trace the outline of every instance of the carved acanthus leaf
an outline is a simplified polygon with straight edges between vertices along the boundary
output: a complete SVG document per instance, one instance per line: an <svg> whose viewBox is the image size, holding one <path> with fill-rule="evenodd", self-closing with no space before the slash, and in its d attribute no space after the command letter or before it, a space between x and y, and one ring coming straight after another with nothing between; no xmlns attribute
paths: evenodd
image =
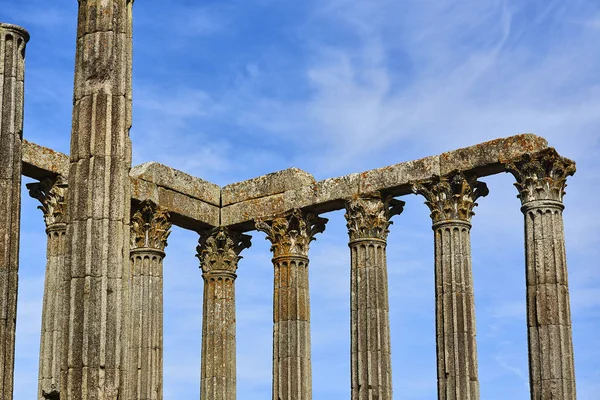
<svg viewBox="0 0 600 400"><path fill-rule="evenodd" d="M150 248L160 250L164 250L167 245L167 240L170 233L171 224L168 211L157 206L152 201L144 201L132 209L131 226L131 249L142 248Z"/></svg>
<svg viewBox="0 0 600 400"><path fill-rule="evenodd" d="M39 182L29 183L26 186L29 191L30 196L38 200L42 204L37 208L42 210L46 226L47 227L57 223L66 223L66 202L67 182L63 177L59 175L55 179L47 178Z"/></svg>
<svg viewBox="0 0 600 400"><path fill-rule="evenodd" d="M562 202L565 194L566 182L567 177L575 174L576 168L575 162L566 158L560 156L553 147L536 154L526 154L515 160L503 161L507 171L513 174L517 182L514 184L519 192L517 196L523 204L537 200L552 200Z"/></svg>
<svg viewBox="0 0 600 400"><path fill-rule="evenodd" d="M243 250L251 246L251 236L249 235L236 232L224 227L220 227L201 232L200 233L199 245L197 247L197 256L200 261L200 265L204 273L221 271L233 273L237 270L238 261L242 258L240 254Z"/></svg>
<svg viewBox="0 0 600 400"><path fill-rule="evenodd" d="M426 199L425 204L430 208L433 223L451 220L458 220L469 222L474 214L473 209L477 204L475 201L480 197L486 196L489 192L486 184L477 180L473 177L466 177L462 172L455 172L447 176L442 177L436 176L430 180L413 184L412 189L414 193L423 195Z"/></svg>
<svg viewBox="0 0 600 400"><path fill-rule="evenodd" d="M393 223L389 220L392 216L400 214L403 210L405 202L389 197L383 200L379 194L373 194L354 198L346 203L346 211L345 216L347 224L350 240L369 238L374 238L386 240L389 232L389 226Z"/></svg>
<svg viewBox="0 0 600 400"><path fill-rule="evenodd" d="M267 239L272 242L271 250L275 257L295 255L308 256L309 246L310 242L315 240L315 235L324 231L326 223L328 219L320 217L315 214L297 209L293 209L291 212L274 218L268 221L260 220L255 221L256 229L267 234Z"/></svg>

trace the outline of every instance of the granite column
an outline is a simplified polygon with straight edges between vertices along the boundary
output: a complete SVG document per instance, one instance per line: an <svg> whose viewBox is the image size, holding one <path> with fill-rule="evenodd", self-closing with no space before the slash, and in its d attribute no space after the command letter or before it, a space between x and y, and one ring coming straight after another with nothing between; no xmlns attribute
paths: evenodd
<svg viewBox="0 0 600 400"><path fill-rule="evenodd" d="M435 290L438 400L479 400L474 295L471 260L470 236L471 220L476 199L489 193L486 184L456 172L447 177L436 177L429 181L417 183L413 187L414 192L423 195L426 199L425 203L430 208L435 240Z"/></svg>
<svg viewBox="0 0 600 400"><path fill-rule="evenodd" d="M327 220L312 213L294 208L291 212L268 221L256 221L256 229L266 233L272 244L274 275L273 386L272 394L274 400L310 400L312 395L311 341L310 330L310 306L308 268L308 257L309 245L316 234L324 231Z"/></svg>
<svg viewBox="0 0 600 400"><path fill-rule="evenodd" d="M576 170L574 162L558 155L555 150L551 148L535 155L526 155L517 160L506 162L507 170L515 176L525 222L525 246L527 309L530 393L532 400L559 399L564 400L576 400L576 392L569 295L564 233L562 212L564 208L563 199L567 177L574 174Z"/></svg>
<svg viewBox="0 0 600 400"><path fill-rule="evenodd" d="M251 236L232 231L226 228L216 228L201 232L197 252L203 273L204 285L203 306L201 377L201 398L215 400L236 400L236 324L235 287L236 271L241 251L251 246Z"/></svg>
<svg viewBox="0 0 600 400"><path fill-rule="evenodd" d="M131 324L129 328L127 359L128 364L127 379L127 400L161 400L163 396L163 261L171 226L168 212L149 201L145 201L132 208L131 227L131 248L130 252L131 270L131 288L129 294Z"/></svg>
<svg viewBox="0 0 600 400"><path fill-rule="evenodd" d="M379 194L354 198L346 203L346 219L350 239L349 244L351 255L351 396L352 400L369 400L373 399L392 400L392 371L386 251L387 236L389 232L390 218L402 212L404 202L393 199L383 200Z"/></svg>
<svg viewBox="0 0 600 400"><path fill-rule="evenodd" d="M64 282L66 228L67 224L66 207L67 182L61 175L54 179L48 178L39 182L27 184L30 196L39 200L41 204L38 208L42 210L46 227L47 241L47 259L42 314L42 321L38 384L38 400L58 398L60 386L60 362L62 355L62 326L64 314L63 303L65 290L63 286Z"/></svg>
<svg viewBox="0 0 600 400"><path fill-rule="evenodd" d="M22 28L14 25L0 23L0 392L5 399L12 399L14 372L14 357L17 304L21 195L21 171L23 120L24 78L25 47L30 35Z"/></svg>
<svg viewBox="0 0 600 400"><path fill-rule="evenodd" d="M67 241L67 257L68 272L65 277L68 289L65 313L68 317L64 329L66 357L61 364L61 400L105 399L115 400L124 397L123 382L127 378L124 357L129 320L127 315L130 267L130 191L129 172L131 164L131 145L129 135L131 124L131 76L132 0L79 0L73 115L70 156Z"/></svg>

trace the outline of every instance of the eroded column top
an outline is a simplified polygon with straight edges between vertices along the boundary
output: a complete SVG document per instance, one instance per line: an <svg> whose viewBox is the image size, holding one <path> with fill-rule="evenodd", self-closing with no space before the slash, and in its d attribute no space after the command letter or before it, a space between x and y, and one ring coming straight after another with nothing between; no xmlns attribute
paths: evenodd
<svg viewBox="0 0 600 400"><path fill-rule="evenodd" d="M383 199L379 192L360 196L355 196L346 203L346 210L345 217L347 221L347 227L351 241L366 239L375 239L386 240L389 232L389 227L392 223L390 218L401 213L405 204L406 203L389 196Z"/></svg>
<svg viewBox="0 0 600 400"><path fill-rule="evenodd" d="M24 28L20 26L12 24L0 22L0 30L10 31L20 36L27 43L30 39L30 35L28 31Z"/></svg>
<svg viewBox="0 0 600 400"><path fill-rule="evenodd" d="M477 205L476 200L480 197L488 196L489 191L486 184L477 180L475 176L462 173L458 171L447 176L435 176L429 180L414 183L412 189L415 194L423 195L426 199L425 204L429 207L434 227L438 224L449 222L457 222L470 224L473 215L475 214L473 210Z"/></svg>
<svg viewBox="0 0 600 400"><path fill-rule="evenodd" d="M207 278L214 275L224 275L234 278L238 263L241 258L240 253L251 246L251 236L230 230L224 227L219 227L213 229L200 232L200 236L199 243L197 247L197 256L200 261L200 266L203 272L203 276Z"/></svg>
<svg viewBox="0 0 600 400"><path fill-rule="evenodd" d="M271 249L274 258L295 256L308 257L309 245L315 239L315 235L324 231L328 219L319 216L313 213L298 209L293 209L290 212L276 216L270 219L257 219L255 222L256 229L267 234L267 238L272 244Z"/></svg>

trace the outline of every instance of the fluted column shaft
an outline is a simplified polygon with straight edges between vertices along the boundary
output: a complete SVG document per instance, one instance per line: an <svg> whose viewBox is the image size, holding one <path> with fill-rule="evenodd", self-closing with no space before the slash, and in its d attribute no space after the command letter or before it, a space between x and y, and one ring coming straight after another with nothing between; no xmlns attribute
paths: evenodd
<svg viewBox="0 0 600 400"><path fill-rule="evenodd" d="M7 399L12 399L14 372L14 356L18 281L21 193L21 171L23 115L25 49L29 36L25 30L17 26L0 23L0 393Z"/></svg>
<svg viewBox="0 0 600 400"><path fill-rule="evenodd" d="M203 272L204 287L203 304L202 347L201 372L201 398L215 400L235 400L236 396L236 321L235 298L235 284L237 265L240 258L239 253L244 249L250 247L250 236L237 233L225 228L216 228L212 230L202 232L197 250Z"/></svg>
<svg viewBox="0 0 600 400"><path fill-rule="evenodd" d="M308 258L296 256L273 258L274 271L273 354L273 392L279 396L273 399L312 399L311 337L310 328L310 305L308 271Z"/></svg>
<svg viewBox="0 0 600 400"><path fill-rule="evenodd" d="M257 229L265 232L272 245L274 271L273 356L273 400L310 400L312 395L311 341L310 330L310 304L308 270L308 257L309 243L313 240L315 234L324 231L327 219L296 209L290 213L276 218L270 221L257 221Z"/></svg>
<svg viewBox="0 0 600 400"><path fill-rule="evenodd" d="M62 351L62 332L64 288L62 288L65 259L66 224L58 223L49 226L46 230L47 236L47 260L42 313L42 326L40 350L38 385L38 399L45 399L53 393L58 393L60 386L60 362Z"/></svg>
<svg viewBox="0 0 600 400"><path fill-rule="evenodd" d="M568 280L562 212L564 208L562 201L567 176L575 174L575 163L559 155L552 149L533 156L527 156L507 164L507 168L516 177L525 223L525 244L529 362L530 392L532 400L542 400L551 399L572 400L576 399L576 392Z"/></svg>
<svg viewBox="0 0 600 400"><path fill-rule="evenodd" d="M30 196L39 200L41 204L38 208L42 210L46 226L47 240L47 259L43 301L38 383L38 399L58 398L60 387L60 363L63 348L62 343L64 315L64 300L65 288L63 287L65 270L66 216L66 208L65 199L67 192L67 182L60 176L54 179L47 178L40 182L27 184Z"/></svg>
<svg viewBox="0 0 600 400"><path fill-rule="evenodd" d="M377 195L351 199L346 205L346 216L350 239L349 243L351 258L351 396L352 400L392 400L392 377L388 287L386 251L387 236L389 232L390 218L402 211L403 202L391 199L383 200Z"/></svg>
<svg viewBox="0 0 600 400"><path fill-rule="evenodd" d="M130 367L127 376L129 399L144 400L158 400L163 398L163 294L162 263L165 253L160 250L149 248L137 248L131 250L130 256L132 277L131 290L131 319L130 338L128 342Z"/></svg>
<svg viewBox="0 0 600 400"><path fill-rule="evenodd" d="M435 243L435 281L436 313L436 340L438 352L438 399L479 399L477 361L475 316L473 283L471 267L470 232L470 224L454 221L434 225Z"/></svg>
<svg viewBox="0 0 600 400"><path fill-rule="evenodd" d="M124 397L123 383L126 371L124 358L127 326L131 321L127 316L129 281L130 192L129 173L131 162L131 146L129 136L131 121L131 64L132 0L79 0L73 116L70 156L67 241L69 272L66 277L69 289L66 313L68 317L65 329L67 358L62 362L61 400L97 399L115 399Z"/></svg>
<svg viewBox="0 0 600 400"><path fill-rule="evenodd" d="M412 188L415 192L424 196L430 209L433 223L435 254L435 287L438 400L479 400L479 390L477 362L475 314L470 242L470 224L477 198L488 194L486 184L456 173L448 177L436 178L430 181L417 184Z"/></svg>
<svg viewBox="0 0 600 400"><path fill-rule="evenodd" d="M163 260L165 256L165 249L171 226L168 212L147 201L137 205L132 209L131 228L131 243L130 260L131 264L130 317L131 321L127 343L127 356L128 370L126 383L128 400L161 400L163 396Z"/></svg>

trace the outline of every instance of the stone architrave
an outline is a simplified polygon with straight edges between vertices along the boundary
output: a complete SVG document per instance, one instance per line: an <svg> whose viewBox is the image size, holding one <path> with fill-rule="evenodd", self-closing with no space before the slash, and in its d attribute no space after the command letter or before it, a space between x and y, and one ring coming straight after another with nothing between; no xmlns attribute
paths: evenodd
<svg viewBox="0 0 600 400"><path fill-rule="evenodd" d="M0 392L3 398L12 398L13 389L15 334L17 309L20 221L21 198L22 144L23 116L25 51L29 35L23 28L13 25L0 23Z"/></svg>
<svg viewBox="0 0 600 400"><path fill-rule="evenodd" d="M375 194L368 196L356 197L346 203L346 218L350 241L349 245L351 253L351 399L356 400L368 400L373 399L392 400L392 376L388 289L386 250L387 237L389 232L390 218L401 213L405 203L392 198L383 200L380 195Z"/></svg>
<svg viewBox="0 0 600 400"><path fill-rule="evenodd" d="M551 148L536 154L523 156L518 159L505 162L507 170L515 176L525 222L526 280L530 392L532 400L558 399L565 400L576 400L576 391L567 268L562 211L567 177L573 175L576 170L574 162L557 154L555 150Z"/></svg>
<svg viewBox="0 0 600 400"><path fill-rule="evenodd" d="M443 400L474 400L479 399L474 295L471 260L470 237L471 221L477 198L489 194L486 184L456 171L447 177L435 177L431 180L413 184L413 191L424 196L431 212L435 241L435 287L438 399Z"/></svg>
<svg viewBox="0 0 600 400"><path fill-rule="evenodd" d="M161 400L163 396L163 261L171 226L168 212L149 201L143 201L132 208L131 227L131 242L130 259L131 263L130 318L127 359L128 364L127 383L127 400Z"/></svg>
<svg viewBox="0 0 600 400"><path fill-rule="evenodd" d="M131 145L129 134L131 123L131 92L132 0L79 0L78 15L73 116L70 155L67 241L68 273L65 278L68 289L65 313L67 317L64 332L66 357L61 363L61 400L94 399L115 400L124 398L124 382L127 378L124 357L129 320L127 316L130 260L130 189Z"/></svg>
<svg viewBox="0 0 600 400"><path fill-rule="evenodd" d="M240 253L251 245L251 236L232 231L227 228L220 227L201 232L197 253L203 273L204 286L203 303L202 349L201 368L201 398L215 400L236 400L236 328L235 285L236 273L238 262L241 258Z"/></svg>
<svg viewBox="0 0 600 400"><path fill-rule="evenodd" d="M60 362L62 355L62 328L64 313L64 297L65 249L67 220L66 207L67 182L61 175L54 179L47 178L39 182L27 184L30 196L39 200L41 204L38 208L42 210L46 227L47 241L47 259L43 302L38 384L38 399L43 400L59 396L60 382Z"/></svg>
<svg viewBox="0 0 600 400"><path fill-rule="evenodd" d="M327 219L299 209L294 209L290 212L269 221L256 220L256 229L265 233L272 244L274 275L274 297L273 368L273 387L272 394L274 400L310 400L312 395L311 341L310 330L310 306L308 268L309 259L308 254L310 242L315 239L316 234L324 231Z"/></svg>

